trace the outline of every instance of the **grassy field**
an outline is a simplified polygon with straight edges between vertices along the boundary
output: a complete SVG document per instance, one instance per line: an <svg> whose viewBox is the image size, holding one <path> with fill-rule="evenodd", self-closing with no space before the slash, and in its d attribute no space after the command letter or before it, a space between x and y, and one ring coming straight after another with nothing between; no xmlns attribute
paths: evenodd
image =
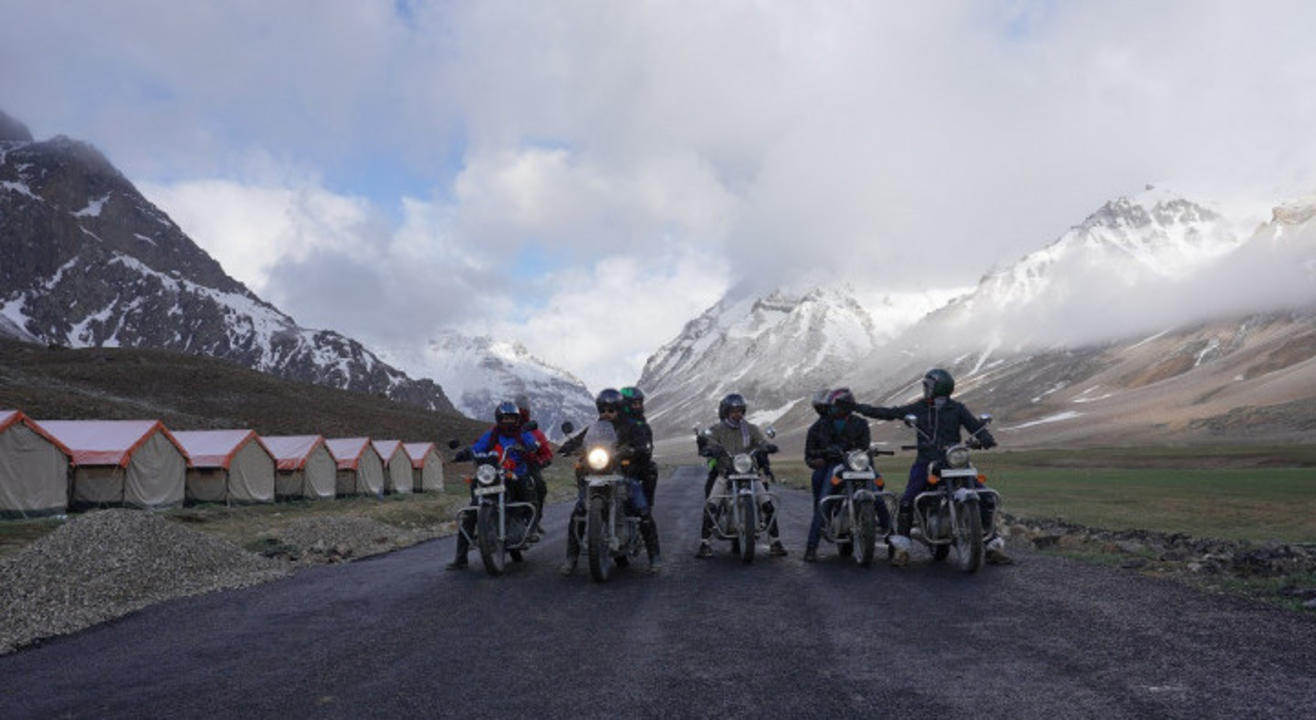
<svg viewBox="0 0 1316 720"><path fill-rule="evenodd" d="M1075 452L1043 451L976 454L975 463L987 474L989 483L1002 493L1004 510L1019 516L1040 519L1057 518L1084 525L1108 529L1143 529L1187 533L1193 536L1255 541L1316 542L1316 448L1298 446L1192 449L1170 448L1100 449ZM912 457L908 454L901 459L884 458L878 463L889 489L901 493ZM808 469L799 461L773 462L778 475L798 488L807 485Z"/></svg>

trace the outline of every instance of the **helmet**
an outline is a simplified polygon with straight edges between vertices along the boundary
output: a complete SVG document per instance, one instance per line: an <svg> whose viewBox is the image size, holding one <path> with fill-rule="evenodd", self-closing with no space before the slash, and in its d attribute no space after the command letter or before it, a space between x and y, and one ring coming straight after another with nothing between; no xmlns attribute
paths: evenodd
<svg viewBox="0 0 1316 720"><path fill-rule="evenodd" d="M512 429L520 427L522 421L519 411L515 403L509 401L505 401L498 404L495 409L495 420L499 427Z"/></svg>
<svg viewBox="0 0 1316 720"><path fill-rule="evenodd" d="M601 414L606 411L620 412L623 404L623 396L619 391L613 388L607 388L598 393L595 400L597 410Z"/></svg>
<svg viewBox="0 0 1316 720"><path fill-rule="evenodd" d="M743 411L747 411L747 404L743 396L737 393L732 393L727 395L721 400L718 411L719 419L725 420L733 408L738 408Z"/></svg>
<svg viewBox="0 0 1316 720"><path fill-rule="evenodd" d="M819 416L825 416L828 412L828 398L831 391L824 388L813 395L812 400L812 406Z"/></svg>
<svg viewBox="0 0 1316 720"><path fill-rule="evenodd" d="M827 403L831 408L834 413L844 416L854 412L856 405L856 401L852 393L849 388L842 387L831 391L829 394Z"/></svg>
<svg viewBox="0 0 1316 720"><path fill-rule="evenodd" d="M620 392L625 401L623 404L623 410L628 413L643 418L645 394L638 387L630 386L621 388Z"/></svg>
<svg viewBox="0 0 1316 720"><path fill-rule="evenodd" d="M933 368L926 373L922 380L924 399L930 400L936 397L949 397L954 390L955 385L954 380L949 372L940 368Z"/></svg>

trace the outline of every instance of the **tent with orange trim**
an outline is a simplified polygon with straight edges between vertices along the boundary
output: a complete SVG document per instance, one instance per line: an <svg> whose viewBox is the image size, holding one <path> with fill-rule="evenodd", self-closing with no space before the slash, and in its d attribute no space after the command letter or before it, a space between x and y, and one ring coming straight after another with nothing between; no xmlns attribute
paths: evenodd
<svg viewBox="0 0 1316 720"><path fill-rule="evenodd" d="M413 484L414 492L442 491L444 486L444 472L442 459L438 452L437 446L432 442L419 442L415 443L404 443L404 448L411 461Z"/></svg>
<svg viewBox="0 0 1316 720"><path fill-rule="evenodd" d="M133 507L154 508L177 506L183 503L187 460L185 451L159 420L38 420L41 426L72 452L73 478L69 501L71 507L120 505Z"/></svg>
<svg viewBox="0 0 1316 720"><path fill-rule="evenodd" d="M185 495L190 502L255 503L274 502L275 458L252 429L227 430L177 431L172 434L188 454L189 466L186 473Z"/></svg>
<svg viewBox="0 0 1316 720"><path fill-rule="evenodd" d="M335 494L337 465L321 435L303 435L299 436L261 436L261 440L274 456L276 463L275 493L277 498L295 498L318 499L333 498Z"/></svg>
<svg viewBox="0 0 1316 720"><path fill-rule="evenodd" d="M0 414L0 517L31 517L62 514L68 510L71 451L37 423L18 410L2 410Z"/></svg>
<svg viewBox="0 0 1316 720"><path fill-rule="evenodd" d="M372 445L385 464L385 488L387 492L397 494L404 493L411 494L413 485L411 460L399 440L374 440Z"/></svg>
<svg viewBox="0 0 1316 720"><path fill-rule="evenodd" d="M382 495L384 491L384 468L382 459L372 445L368 437L326 439L326 444L337 465L336 482L336 492L339 496L364 494Z"/></svg>

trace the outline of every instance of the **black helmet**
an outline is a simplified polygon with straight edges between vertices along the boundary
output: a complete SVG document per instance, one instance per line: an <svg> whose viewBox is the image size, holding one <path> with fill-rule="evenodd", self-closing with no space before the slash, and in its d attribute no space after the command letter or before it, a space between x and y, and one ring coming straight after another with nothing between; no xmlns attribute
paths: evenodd
<svg viewBox="0 0 1316 720"><path fill-rule="evenodd" d="M856 407L856 401L852 393L849 388L842 387L831 391L828 396L828 404L834 412L840 415L847 415L853 412Z"/></svg>
<svg viewBox="0 0 1316 720"><path fill-rule="evenodd" d="M733 408L738 408L743 411L747 411L747 404L743 396L737 393L732 393L727 395L720 401L718 414L720 420L725 420Z"/></svg>
<svg viewBox="0 0 1316 720"><path fill-rule="evenodd" d="M828 412L828 399L831 391L825 388L815 393L812 399L812 407L819 416L825 416Z"/></svg>
<svg viewBox="0 0 1316 720"><path fill-rule="evenodd" d="M495 421L500 427L515 428L519 428L521 424L521 417L518 409L515 403L508 401L503 401L496 406L495 411Z"/></svg>
<svg viewBox="0 0 1316 720"><path fill-rule="evenodd" d="M619 391L613 388L606 388L597 395L595 400L597 411L601 414L607 410L615 412L620 412L623 404L623 396Z"/></svg>
<svg viewBox="0 0 1316 720"><path fill-rule="evenodd" d="M933 368L926 373L922 380L924 399L930 400L936 397L948 397L953 393L955 385L954 380L949 372L940 368Z"/></svg>
<svg viewBox="0 0 1316 720"><path fill-rule="evenodd" d="M621 388L620 392L625 401L623 404L623 410L627 413L642 417L644 413L644 405L645 395L638 387L630 386Z"/></svg>

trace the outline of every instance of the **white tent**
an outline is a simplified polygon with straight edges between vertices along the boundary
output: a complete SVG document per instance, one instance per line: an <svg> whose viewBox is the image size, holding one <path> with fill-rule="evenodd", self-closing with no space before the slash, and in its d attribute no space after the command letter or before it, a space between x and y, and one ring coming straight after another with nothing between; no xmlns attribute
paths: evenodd
<svg viewBox="0 0 1316 720"><path fill-rule="evenodd" d="M261 439L274 456L277 463L275 494L280 498L297 497L312 499L331 498L335 497L337 464L328 449L322 436L318 435L298 436L262 436Z"/></svg>
<svg viewBox="0 0 1316 720"><path fill-rule="evenodd" d="M28 517L61 514L67 511L69 494L69 470L72 452L35 422L17 410L0 411L0 517Z"/></svg>
<svg viewBox="0 0 1316 720"><path fill-rule="evenodd" d="M385 475L386 489L388 493L411 493L413 484L411 460L399 440L374 440L372 445L384 462L386 471Z"/></svg>
<svg viewBox="0 0 1316 720"><path fill-rule="evenodd" d="M371 444L370 439L365 437L326 439L326 444L337 465L336 484L337 495L371 494L382 495L384 491L384 473L382 460Z"/></svg>
<svg viewBox="0 0 1316 720"><path fill-rule="evenodd" d="M37 423L71 451L74 469L70 505L121 505L151 508L177 506L183 503L187 458L182 448L159 420L44 420Z"/></svg>
<svg viewBox="0 0 1316 720"><path fill-rule="evenodd" d="M442 491L444 486L444 472L442 459L438 452L437 447L434 442L420 442L416 443L405 443L404 448L411 461L413 477L413 488L415 492Z"/></svg>
<svg viewBox="0 0 1316 720"><path fill-rule="evenodd" d="M273 502L274 498L275 470L275 459L253 430L232 430L180 431L172 433L188 455L189 465L186 475L186 500L198 502L249 503Z"/></svg>

